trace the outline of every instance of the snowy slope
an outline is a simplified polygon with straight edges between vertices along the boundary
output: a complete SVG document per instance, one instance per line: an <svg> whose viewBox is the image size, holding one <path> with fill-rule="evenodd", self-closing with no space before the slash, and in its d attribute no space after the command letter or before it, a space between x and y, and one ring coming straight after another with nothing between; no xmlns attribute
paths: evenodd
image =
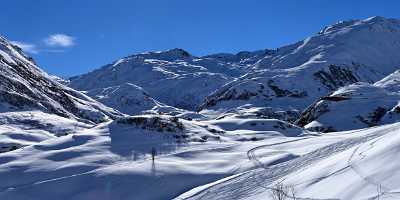
<svg viewBox="0 0 400 200"><path fill-rule="evenodd" d="M400 57L398 53L400 49L400 20L373 17L365 20L346 21L327 27L318 34L297 43L279 48L273 53L259 60L254 66L254 70L242 77L227 84L206 98L201 108L206 109L219 109L223 110L247 104L259 107L272 107L283 111L296 110L300 112L320 97L327 95L340 87L359 82L373 83L394 72L400 65Z"/></svg>
<svg viewBox="0 0 400 200"><path fill-rule="evenodd" d="M92 127L91 125L80 122L73 119L69 119L52 114L46 113L39 111L19 111L15 112L6 112L0 113L0 151L1 153L40 143L46 140L82 131Z"/></svg>
<svg viewBox="0 0 400 200"><path fill-rule="evenodd" d="M38 110L68 118L73 118L83 121L99 123L120 115L119 113L110 108L106 107L86 96L57 82L37 67L33 60L25 55L19 48L13 45L4 38L0 37L0 112L23 110Z"/></svg>
<svg viewBox="0 0 400 200"><path fill-rule="evenodd" d="M123 110L127 114L134 115L139 114L143 111L149 110L157 106L162 106L163 104L154 99L145 91L140 87L130 83L126 83L126 84L105 88L90 90L86 95L92 96L95 100L99 101L108 106L118 110Z"/></svg>
<svg viewBox="0 0 400 200"><path fill-rule="evenodd" d="M0 194L0 199L41 199L45 198L66 199L170 199L194 187L256 167L253 163L247 160L247 150L260 144L243 138L254 136L268 138L271 142L279 140L289 140L289 138L275 133L283 130L281 126L276 128L271 125L277 123L266 120L253 122L265 125L264 130L252 130L250 125L241 126L242 132L234 131L220 131L216 126L227 126L213 122L192 122L168 116L145 115L118 119L114 122L109 122L73 135L69 135L47 140L31 146L11 152L0 154L0 177L2 178ZM150 153L152 148L156 148L157 154L155 162L151 161ZM269 158L269 162L279 162L279 157ZM292 127L293 132L302 133L301 129ZM234 119L223 123L238 123ZM153 190L158 187L157 193Z"/></svg>
<svg viewBox="0 0 400 200"><path fill-rule="evenodd" d="M296 199L327 199L356 200L379 199L395 200L400 198L398 192L400 188L399 175L399 164L393 161L399 159L399 132L400 124L391 125L351 132L330 134L315 138L310 138L284 143L279 143L260 146L252 151L248 158L259 164L259 168L235 175L191 190L175 198L180 200L185 199L247 199L256 200L260 199L273 200L272 192L280 184L286 194L285 199L293 199L292 190ZM287 152L301 154L301 156L292 158L275 165L269 165L267 159L272 155L263 153L263 151L271 151L283 149ZM299 145L319 144L312 151L300 151Z"/></svg>
<svg viewBox="0 0 400 200"><path fill-rule="evenodd" d="M269 199L272 185L283 180L284 185L293 185L297 196L302 198L354 200L371 198L377 195L377 185L381 185L381 195L388 199L397 199L396 192L399 188L397 172L400 166L390 160L397 160L400 124L396 124L356 131L331 133L323 135L305 132L300 128L286 124L282 121L263 119L245 120L234 118L198 122L182 120L167 116L145 115L125 118L112 122L105 123L93 128L83 130L76 134L54 138L14 151L0 154L0 176L3 180L0 184L0 199L41 199L45 198L66 199L141 199L145 200L170 199L254 199ZM153 163L150 154L152 147L158 151Z"/></svg>

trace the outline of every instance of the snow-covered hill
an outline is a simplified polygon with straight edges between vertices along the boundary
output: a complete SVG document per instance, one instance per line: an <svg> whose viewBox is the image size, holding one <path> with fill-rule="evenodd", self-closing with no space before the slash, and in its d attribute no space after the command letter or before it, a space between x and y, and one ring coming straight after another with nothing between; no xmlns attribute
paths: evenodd
<svg viewBox="0 0 400 200"><path fill-rule="evenodd" d="M0 198L17 200L22 199L41 199L46 198L83 200L90 199L170 199L194 187L257 167L254 163L248 160L247 151L252 148L265 143L313 137L304 133L302 129L278 120L249 120L243 121L233 118L220 121L215 120L199 122L183 120L178 118L164 115L144 115L131 117L121 118L113 122L108 122L89 129L82 130L78 133L49 139L36 144L0 155ZM293 155L277 156L269 157L268 162L277 163ZM154 163L151 158L152 148L157 152ZM235 130L236 125L241 128Z"/></svg>
<svg viewBox="0 0 400 200"><path fill-rule="evenodd" d="M0 112L15 111L40 110L44 112L58 115L63 117L76 119L82 121L98 123L120 115L119 113L95 101L89 97L65 86L59 83L38 68L32 58L25 55L19 47L13 45L4 38L0 37Z"/></svg>
<svg viewBox="0 0 400 200"><path fill-rule="evenodd" d="M397 191L400 187L397 174L399 167L395 161L400 153L397 151L399 123L362 130L324 134L309 133L278 120L243 120L235 118L197 122L183 120L168 116L145 115L124 118L81 131L77 134L48 139L37 144L6 153L0 154L0 198L17 200L22 199L39 199L48 198L85 200L94 198L103 200L118 199L194 199L273 199L270 195L277 182L294 189L296 196L300 198L357 200L370 199L379 196L394 200L398 198ZM157 153L154 163L151 158L153 147Z"/></svg>
<svg viewBox="0 0 400 200"><path fill-rule="evenodd" d="M306 110L301 115L297 122L301 126L303 126L310 130L313 130L326 132L357 129L380 125L399 121L399 114L400 110L399 106L400 96L400 92L398 84L400 82L399 71L397 71L374 84L362 83L358 83L343 87L333 93L330 96L324 97L317 101Z"/></svg>
<svg viewBox="0 0 400 200"><path fill-rule="evenodd" d="M0 113L0 153L2 153L18 149L24 147L40 143L46 140L82 131L91 127L92 125L80 122L73 119L69 119L52 114L46 113L39 111L19 111L15 112L4 112Z"/></svg>

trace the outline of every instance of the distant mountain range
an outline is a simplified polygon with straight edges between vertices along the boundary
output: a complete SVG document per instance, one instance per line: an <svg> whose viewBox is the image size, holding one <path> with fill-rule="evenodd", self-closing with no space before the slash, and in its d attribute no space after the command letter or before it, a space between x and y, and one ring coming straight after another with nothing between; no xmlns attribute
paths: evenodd
<svg viewBox="0 0 400 200"><path fill-rule="evenodd" d="M341 22L324 28L317 34L296 43L271 50L264 50L234 54L223 53L199 57L194 56L182 49L174 49L162 52L151 52L125 57L90 73L70 78L69 86L77 90L85 91L91 97L126 114L140 114L152 106L139 106L151 99L176 108L199 112L204 114L213 113L237 112L238 108L247 107L268 108L270 113L265 117L287 113L299 115L316 101L323 97L329 96L342 87L361 82L372 84L395 72L400 65L400 58L397 53L400 49L400 21L395 19L388 19L381 17L372 17L364 20L354 20ZM365 116L352 119L354 125L349 124L345 127L328 126L323 129L328 131L358 128L376 125L380 123L380 119L369 120L370 115L374 115L376 105L371 109L353 113L354 116ZM292 121L300 120L299 124L304 126L316 120L313 124L319 123L315 116L311 117L306 112L299 120L289 116L283 117ZM143 97L142 92L135 92L138 88L143 89L147 97ZM325 112L318 115L325 116Z"/></svg>

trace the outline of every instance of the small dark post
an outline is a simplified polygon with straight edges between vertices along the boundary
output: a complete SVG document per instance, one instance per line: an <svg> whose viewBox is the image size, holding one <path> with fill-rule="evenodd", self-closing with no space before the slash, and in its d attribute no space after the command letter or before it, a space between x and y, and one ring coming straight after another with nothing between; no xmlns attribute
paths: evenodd
<svg viewBox="0 0 400 200"><path fill-rule="evenodd" d="M154 162L156 154L157 154L156 150L153 146L151 150L152 161Z"/></svg>

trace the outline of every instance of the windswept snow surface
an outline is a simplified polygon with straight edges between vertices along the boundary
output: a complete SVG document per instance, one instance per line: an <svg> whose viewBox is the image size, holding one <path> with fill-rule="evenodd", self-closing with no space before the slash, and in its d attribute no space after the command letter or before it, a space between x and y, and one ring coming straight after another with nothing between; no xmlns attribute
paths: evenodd
<svg viewBox="0 0 400 200"><path fill-rule="evenodd" d="M263 144L292 140L296 139L273 134L269 131L256 131L255 136L264 134L265 139L269 134L269 140L263 142L249 141L244 143L240 132L229 133L215 130L212 123L206 122L202 123L178 120L183 125L182 129L169 130L167 126L173 126L175 122L174 118L165 116L157 121L167 123L163 131L152 129L152 125L159 126L153 121L157 116L145 115L106 123L74 134L46 140L40 143L6 153L0 154L0 176L3 180L0 184L0 199L7 199L151 199L170 199L194 187L204 184L257 167L254 163L248 160L247 154L248 150ZM274 155L266 159L270 164L279 163L282 159L296 157L290 153L284 152L280 155L281 150L264 153ZM152 148L156 149L158 153L153 163L150 154ZM299 153L310 150L304 147ZM278 129L271 126L271 131ZM250 133L242 137L247 138Z"/></svg>
<svg viewBox="0 0 400 200"><path fill-rule="evenodd" d="M179 119L177 124L174 117L151 115L124 118L82 130L74 134L53 138L13 151L0 154L1 199L160 199L268 199L271 186L278 181L294 186L299 197L321 199L368 199L377 195L376 185L382 185L382 195L387 199L397 199L396 192L399 188L396 174L399 167L394 161L398 156L396 145L400 142L398 135L400 124L396 124L361 130L323 134L308 132L294 126L287 127L282 121L276 120L248 119L243 121L235 118L196 122ZM150 154L152 147L158 151L153 163ZM162 123L163 132L157 128Z"/></svg>
<svg viewBox="0 0 400 200"><path fill-rule="evenodd" d="M65 118L52 114L45 113L38 111L25 111L23 112L10 112L0 113L0 152L5 152L27 146L36 144L49 139L82 131L93 126L70 119Z"/></svg>

